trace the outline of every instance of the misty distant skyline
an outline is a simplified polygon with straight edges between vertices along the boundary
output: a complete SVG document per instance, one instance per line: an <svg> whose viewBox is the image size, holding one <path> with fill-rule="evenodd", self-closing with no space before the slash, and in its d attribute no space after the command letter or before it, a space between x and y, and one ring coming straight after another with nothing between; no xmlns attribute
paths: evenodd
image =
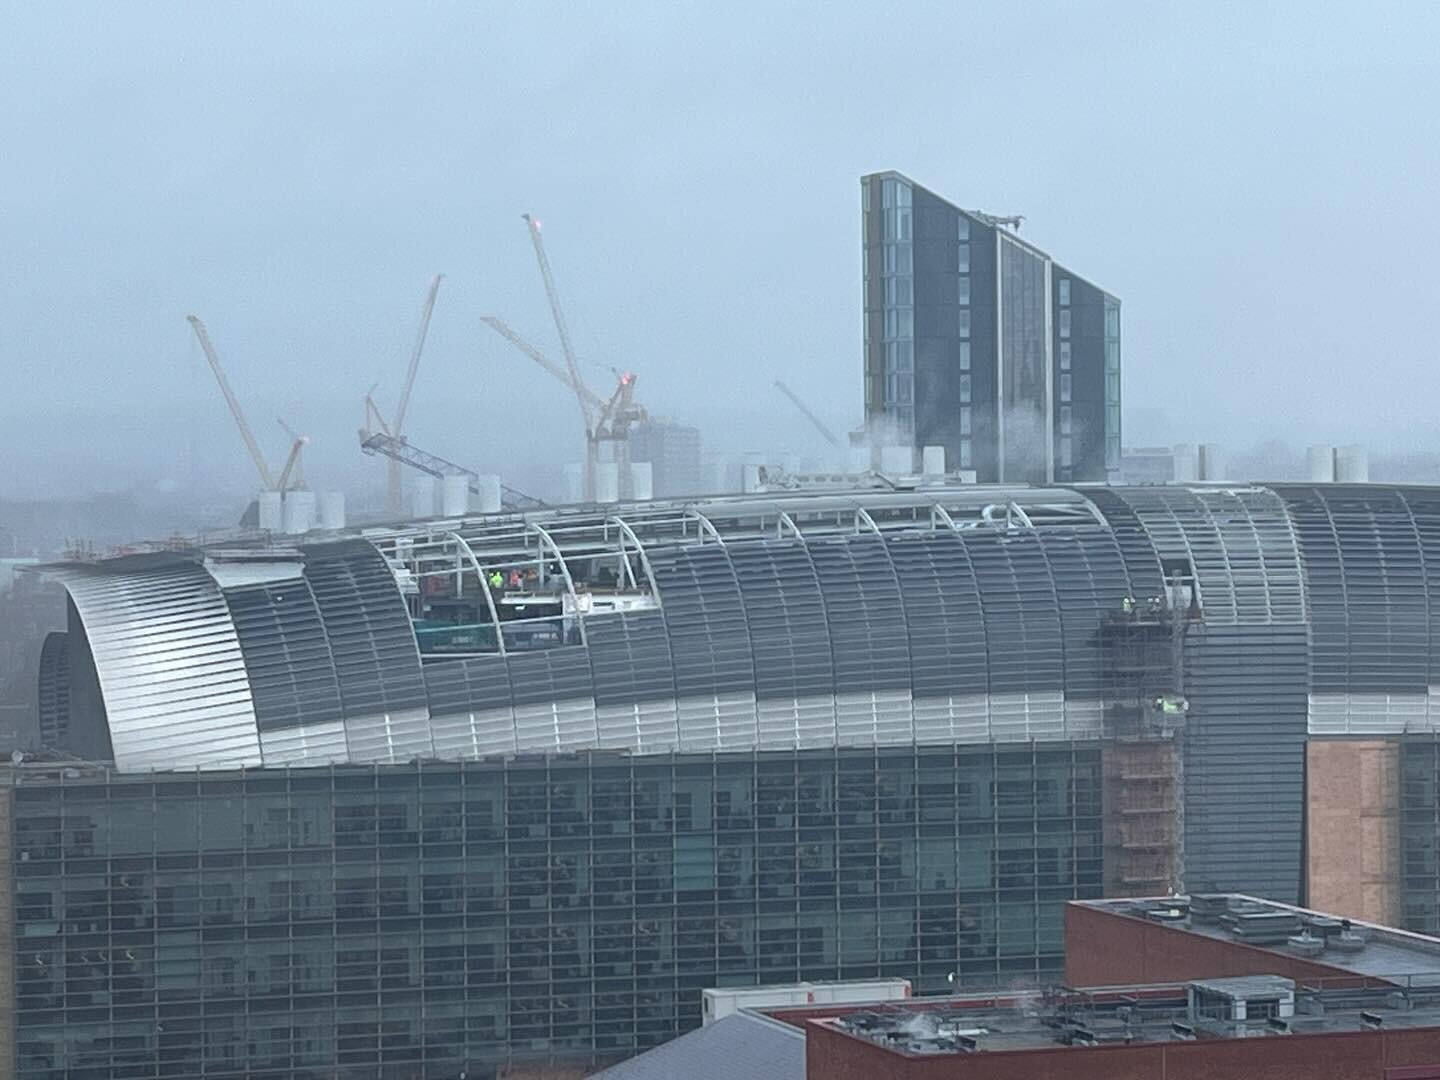
<svg viewBox="0 0 1440 1080"><path fill-rule="evenodd" d="M651 411L700 426L709 449L821 455L825 446L770 383L782 377L837 431L861 420L860 175L895 168L962 206L1026 215L1022 236L1123 299L1125 443L1361 441L1378 450L1435 450L1437 282L1428 258L1440 241L1440 77L1433 59L1440 13L1416 2L1375 11L1284 5L1157 9L1149 5L911 4L877 11L845 5L352 5L313 8L260 4L10 7L0 18L0 243L6 253L0 323L0 499L55 485L79 490L171 482L245 486L253 471L184 318L204 317L260 440L277 463L286 444L277 415L314 437L308 472L315 487L382 475L355 448L366 388L393 405L429 275L446 273L408 424L415 443L508 477L553 471L582 453L576 406L566 391L478 323L495 313L559 356L521 213L540 216L572 331L598 389L611 365L639 373L639 397Z"/></svg>

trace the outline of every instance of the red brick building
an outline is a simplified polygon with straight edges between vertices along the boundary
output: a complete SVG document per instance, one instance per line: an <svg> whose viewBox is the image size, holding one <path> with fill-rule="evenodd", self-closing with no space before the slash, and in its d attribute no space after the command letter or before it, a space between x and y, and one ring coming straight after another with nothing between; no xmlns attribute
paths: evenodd
<svg viewBox="0 0 1440 1080"><path fill-rule="evenodd" d="M737 1023L729 1040L693 1033L605 1073L620 1080L686 1076L687 1080L946 1080L1440 1080L1440 940L1239 895L1072 902L1065 913L1067 987L845 1005L809 1006L740 1013L730 1019L768 1022L763 1031ZM775 1027L804 1032L804 1063L782 1039L768 1052L756 1033L773 1036Z"/></svg>
<svg viewBox="0 0 1440 1080"><path fill-rule="evenodd" d="M1440 1028L1397 1031L1363 1030L1283 1037L1217 1039L1122 1046L1061 1046L988 1053L919 1053L900 1051L865 1040L837 1027L835 1021L810 1021L807 1025L807 1080L1242 1080L1440 1080Z"/></svg>
<svg viewBox="0 0 1440 1080"><path fill-rule="evenodd" d="M1072 902L1065 914L1066 984L1093 988L989 999L925 1000L832 1017L807 1017L807 1080L1231 1080L1440 1080L1440 940L1245 896L1203 896Z"/></svg>

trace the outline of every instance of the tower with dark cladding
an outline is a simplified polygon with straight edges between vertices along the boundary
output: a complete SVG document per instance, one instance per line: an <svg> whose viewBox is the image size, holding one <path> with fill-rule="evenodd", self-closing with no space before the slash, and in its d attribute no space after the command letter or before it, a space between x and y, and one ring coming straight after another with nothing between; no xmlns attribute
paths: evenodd
<svg viewBox="0 0 1440 1080"><path fill-rule="evenodd" d="M948 468L974 470L979 482L1101 482L1118 476L1121 433L1120 300L1065 268L988 215L962 209L896 172L883 172L862 177L862 222L865 402L867 432L874 445L944 446Z"/></svg>

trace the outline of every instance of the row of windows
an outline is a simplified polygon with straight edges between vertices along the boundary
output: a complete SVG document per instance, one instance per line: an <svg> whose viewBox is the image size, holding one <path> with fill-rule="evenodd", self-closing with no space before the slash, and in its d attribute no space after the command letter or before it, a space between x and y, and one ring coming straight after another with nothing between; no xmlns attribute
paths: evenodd
<svg viewBox="0 0 1440 1080"><path fill-rule="evenodd" d="M1105 463L1108 470L1119 469L1121 462L1121 401L1120 378L1120 327L1118 302L1108 298L1105 301L1105 369L1106 373L1105 396Z"/></svg>
<svg viewBox="0 0 1440 1080"><path fill-rule="evenodd" d="M881 204L883 209L898 207L911 207L913 194L911 187L906 183L893 178L884 178L881 185L882 197Z"/></svg>
<svg viewBox="0 0 1440 1080"><path fill-rule="evenodd" d="M913 240L912 213L910 206L895 208L887 208L882 211L882 238L885 243L909 243Z"/></svg>
<svg viewBox="0 0 1440 1080"><path fill-rule="evenodd" d="M1432 741L1406 740L1401 745L1401 765L1402 781L1400 797L1403 907L1404 929L1431 934L1440 933L1440 860L1436 853L1436 839L1440 834L1440 744Z"/></svg>

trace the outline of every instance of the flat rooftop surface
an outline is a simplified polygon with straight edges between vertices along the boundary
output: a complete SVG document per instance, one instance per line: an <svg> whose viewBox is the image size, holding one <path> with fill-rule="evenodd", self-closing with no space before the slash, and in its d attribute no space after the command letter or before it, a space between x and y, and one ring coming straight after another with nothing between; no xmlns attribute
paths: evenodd
<svg viewBox="0 0 1440 1080"><path fill-rule="evenodd" d="M815 1022L907 1056L943 1055L1262 1037L1285 1037L1382 1029L1440 1029L1440 986L1401 993L1388 986L1342 989L1295 988L1294 1016L1272 1017L1267 1009L1243 1022L1191 1011L1186 983L1165 985L1056 991L984 1003L923 998L864 1007ZM1223 983L1234 989L1250 983L1253 1002L1275 997L1277 984L1295 985L1288 980L1263 975L1244 979L1199 981L1196 985L1207 988Z"/></svg>
<svg viewBox="0 0 1440 1080"><path fill-rule="evenodd" d="M1251 947L1365 976L1407 985L1440 987L1440 938L1240 894L1196 894L1191 897L1167 897L1074 901L1075 905L1155 922L1179 931ZM1280 940L1254 940L1234 931L1234 924L1245 916L1293 916L1298 924L1295 931L1276 933ZM1289 942L1290 935L1309 929L1311 937L1326 944L1317 953ZM1353 936L1350 948L1341 947L1338 939L1341 929L1348 929Z"/></svg>

